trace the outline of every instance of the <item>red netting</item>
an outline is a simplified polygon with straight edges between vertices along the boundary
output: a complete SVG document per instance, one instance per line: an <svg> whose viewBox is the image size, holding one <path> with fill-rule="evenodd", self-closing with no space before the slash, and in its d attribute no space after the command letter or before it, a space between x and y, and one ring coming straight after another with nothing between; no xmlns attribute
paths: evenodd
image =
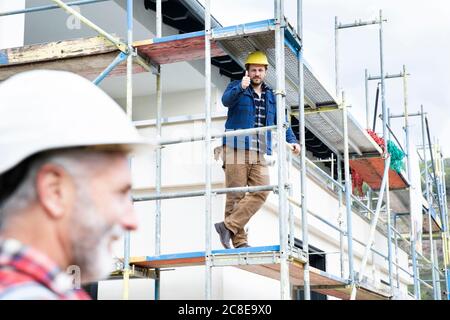
<svg viewBox="0 0 450 320"><path fill-rule="evenodd" d="M385 151L385 143L384 139L378 136L374 131L367 129L368 134L369 134L376 143L382 148L383 152Z"/></svg>
<svg viewBox="0 0 450 320"><path fill-rule="evenodd" d="M364 182L362 178L358 172L354 169L352 167L351 171L352 181L353 190L353 194L361 196L363 196L363 192L362 187ZM385 151L385 143L384 139L380 137L373 131L368 129L367 131L368 133L375 142L382 148L383 152Z"/></svg>
<svg viewBox="0 0 450 320"><path fill-rule="evenodd" d="M359 174L352 168L351 170L352 184L353 190L353 194L357 195L362 196L363 194L362 186L364 181L363 180Z"/></svg>

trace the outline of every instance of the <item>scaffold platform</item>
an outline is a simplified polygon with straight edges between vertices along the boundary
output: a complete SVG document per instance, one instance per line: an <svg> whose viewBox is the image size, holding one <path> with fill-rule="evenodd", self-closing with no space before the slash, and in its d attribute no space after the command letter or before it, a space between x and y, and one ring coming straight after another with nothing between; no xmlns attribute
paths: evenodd
<svg viewBox="0 0 450 320"><path fill-rule="evenodd" d="M211 260L214 267L232 266L256 274L276 280L280 280L280 245L266 246L232 249L212 250L211 255ZM206 261L206 255L204 251L168 254L157 256L150 256L132 257L129 263L142 269L158 269L205 265ZM316 268L310 266L310 276L311 290L327 295L330 295L342 299L350 299L351 287L348 281ZM304 286L304 266L306 258L303 252L299 250L295 250L290 252L288 259L290 283L296 286ZM387 293L364 284L359 284L356 299L370 300L391 299Z"/></svg>

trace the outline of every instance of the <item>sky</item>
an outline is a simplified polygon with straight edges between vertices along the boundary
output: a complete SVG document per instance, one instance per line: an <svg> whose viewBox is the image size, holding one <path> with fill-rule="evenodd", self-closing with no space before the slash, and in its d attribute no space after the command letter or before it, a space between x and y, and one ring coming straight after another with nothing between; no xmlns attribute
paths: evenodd
<svg viewBox="0 0 450 320"><path fill-rule="evenodd" d="M436 138L442 146L444 155L450 158L450 144L446 141L450 133L450 18L450 1L446 0L303 0L304 38L305 58L319 78L331 92L335 93L335 71L334 27L335 15L342 24L352 23L357 20L371 21L379 17L379 10L383 10L383 17L388 20L384 25L384 57L385 73L400 74L405 64L410 75L407 79L409 113L417 113L423 105L428 118L432 139ZM379 29L378 25L356 28L344 29L339 32L340 46L339 58L341 86L345 92L346 100L351 107L350 111L364 128L366 123L364 71L367 67L370 76L380 76L379 39ZM226 26L272 18L274 0L211 0L211 12L222 25ZM403 114L403 79L386 79L386 104L393 114ZM420 117L410 118L412 145L421 145L421 136ZM297 0L285 0L285 14L292 26L296 26ZM392 119L392 126L396 135L404 146L403 119ZM371 81L369 86L370 118L372 123L377 81ZM376 131L382 133L381 121L378 121ZM381 98L378 109L381 110Z"/></svg>

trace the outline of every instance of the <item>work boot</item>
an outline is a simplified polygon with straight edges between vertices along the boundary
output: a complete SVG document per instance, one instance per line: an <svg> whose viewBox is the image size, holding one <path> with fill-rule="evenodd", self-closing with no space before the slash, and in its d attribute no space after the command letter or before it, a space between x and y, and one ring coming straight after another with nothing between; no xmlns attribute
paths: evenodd
<svg viewBox="0 0 450 320"><path fill-rule="evenodd" d="M235 247L236 248L245 248L252 247L246 243L242 243L244 244L241 244Z"/></svg>
<svg viewBox="0 0 450 320"><path fill-rule="evenodd" d="M223 221L215 224L215 228L218 233L219 233L221 243L226 249L230 249L230 242L232 234L232 232L228 229L226 227Z"/></svg>

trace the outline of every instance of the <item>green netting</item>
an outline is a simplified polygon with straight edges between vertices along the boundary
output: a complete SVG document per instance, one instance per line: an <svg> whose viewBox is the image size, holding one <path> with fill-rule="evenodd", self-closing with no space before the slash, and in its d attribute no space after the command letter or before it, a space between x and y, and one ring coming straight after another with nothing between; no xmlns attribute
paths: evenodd
<svg viewBox="0 0 450 320"><path fill-rule="evenodd" d="M387 145L388 149L388 153L391 155L391 159L390 168L395 171L399 173L404 170L405 166L404 165L403 159L405 155L403 151L399 149L395 143L389 140Z"/></svg>

